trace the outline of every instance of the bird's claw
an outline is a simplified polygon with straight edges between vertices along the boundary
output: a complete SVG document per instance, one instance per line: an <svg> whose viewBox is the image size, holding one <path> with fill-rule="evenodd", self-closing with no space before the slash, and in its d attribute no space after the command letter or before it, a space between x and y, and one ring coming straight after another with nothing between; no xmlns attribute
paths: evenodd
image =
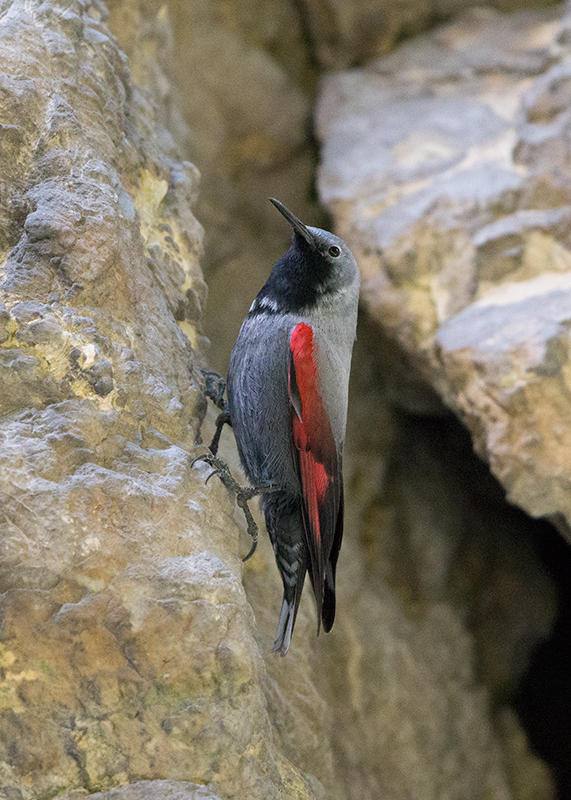
<svg viewBox="0 0 571 800"><path fill-rule="evenodd" d="M242 560L244 563L250 559L256 551L258 542L257 533L257 528L256 530L256 535L252 537L252 544L250 549L246 556L243 557Z"/></svg>
<svg viewBox="0 0 571 800"><path fill-rule="evenodd" d="M194 458L191 463L191 468L196 463L201 461L214 468L205 481L205 486L214 475L218 475L226 488L235 494L237 504L242 510L246 519L248 533L252 539L252 544L250 550L242 560L247 561L254 553L257 547L258 539L258 527L248 505L248 501L258 494L275 491L275 487L258 487L250 486L242 487L233 477L226 463L209 451Z"/></svg>
<svg viewBox="0 0 571 800"><path fill-rule="evenodd" d="M252 544L249 551L242 561L245 562L253 555L257 547L258 541L258 528L252 515L248 505L248 499L252 496L248 494L248 490L246 489L237 496L237 503L242 510L246 519L248 533L252 539Z"/></svg>
<svg viewBox="0 0 571 800"><path fill-rule="evenodd" d="M205 481L205 485L207 485L212 477L216 475L220 475L221 473L222 472L218 469L215 469L208 475Z"/></svg>
<svg viewBox="0 0 571 800"><path fill-rule="evenodd" d="M202 461L206 463L209 463L208 458L210 454L211 453L205 453L200 455L193 458L190 464L190 467L193 468L195 464Z"/></svg>

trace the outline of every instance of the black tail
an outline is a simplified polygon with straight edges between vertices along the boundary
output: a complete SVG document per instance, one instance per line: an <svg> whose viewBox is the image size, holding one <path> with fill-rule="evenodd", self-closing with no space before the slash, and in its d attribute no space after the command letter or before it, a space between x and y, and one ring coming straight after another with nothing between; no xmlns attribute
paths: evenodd
<svg viewBox="0 0 571 800"><path fill-rule="evenodd" d="M322 612L322 619L324 631L327 633L331 630L335 617L336 604L335 593L335 573L328 564L325 577L324 594Z"/></svg>
<svg viewBox="0 0 571 800"><path fill-rule="evenodd" d="M300 601L307 568L307 553L300 502L298 498L292 497L283 492L276 492L264 496L262 503L268 531L274 550L276 561L282 580L284 592L281 610L273 650L285 656L289 647Z"/></svg>
<svg viewBox="0 0 571 800"><path fill-rule="evenodd" d="M337 561L341 544L343 532L344 499L343 485L341 481L339 504L334 540L325 573L324 590L322 610L322 619L324 631L329 632L332 628L335 617L336 604L335 595L335 577Z"/></svg>

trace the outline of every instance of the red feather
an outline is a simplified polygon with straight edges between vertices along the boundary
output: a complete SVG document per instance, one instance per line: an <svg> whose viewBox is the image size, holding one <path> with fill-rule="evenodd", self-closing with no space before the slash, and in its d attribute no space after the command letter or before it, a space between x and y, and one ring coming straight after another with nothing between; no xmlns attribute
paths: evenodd
<svg viewBox="0 0 571 800"><path fill-rule="evenodd" d="M294 412L292 416L292 431L300 475L310 559L310 574L318 607L318 614L321 619L327 565L331 557L336 561L338 546L336 533L339 529L341 485L340 463L329 419L323 403L317 367L313 329L305 323L300 323L293 330L290 340L290 363L288 379L288 392Z"/></svg>

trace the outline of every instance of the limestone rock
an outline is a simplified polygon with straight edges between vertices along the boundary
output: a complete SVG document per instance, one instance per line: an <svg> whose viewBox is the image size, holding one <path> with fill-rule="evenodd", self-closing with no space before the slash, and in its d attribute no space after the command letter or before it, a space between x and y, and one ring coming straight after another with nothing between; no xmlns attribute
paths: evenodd
<svg viewBox="0 0 571 800"><path fill-rule="evenodd" d="M199 263L203 230L195 219L198 173L176 147L191 141L181 111L190 122L208 181L202 207L222 268L215 281L236 309L251 302L251 290L289 236L268 205L268 228L253 230L261 196L309 184L312 168L306 133L309 91L301 86L310 55L298 56L305 36L284 5L266 18L246 2L169 6L177 34L173 36L167 7L156 0L113 0L108 11L98 0L0 0L0 173L3 179L0 208L0 790L9 800L187 798L319 800L428 797L462 800L524 800L523 783L542 799L551 797L550 779L508 712L494 724L495 703L518 679L532 644L550 628L554 599L551 583L538 572L527 537L514 559L514 522L507 519L497 540L491 534L506 508L486 495L486 513L456 473L456 460L444 466L426 433L404 442L370 351L357 355L359 390L352 404L352 447L347 451L348 515L339 584L339 615L332 635L316 639L314 606L306 588L287 660L269 654L282 592L268 538L263 532L257 553L244 567L239 557L248 549L231 498L205 467L189 465L205 409L199 372L205 292ZM172 94L169 73L177 40L187 44L174 69L187 96ZM433 481L408 480L406 454L422 462ZM412 384L406 402L425 409L438 402ZM564 102L554 91L552 101L533 99L534 114L549 114ZM468 548L462 536L472 502L476 507ZM375 333L361 331L359 347L379 348ZM224 435L223 452L238 469L230 433ZM183 28L184 15L202 25L200 37ZM212 314L224 322L229 308L217 301Z"/></svg>
<svg viewBox="0 0 571 800"><path fill-rule="evenodd" d="M323 67L336 69L367 62L372 58L389 52L405 37L409 37L432 26L436 20L445 19L469 7L481 4L472 0L402 0L359 0L349 3L338 0L330 0L326 3L316 0L304 0L303 6L316 58ZM492 0L486 4L504 11L549 4L544 2L525 3L520 0Z"/></svg>
<svg viewBox="0 0 571 800"><path fill-rule="evenodd" d="M90 794L82 790L74 791L64 797L56 798L56 800L220 800L219 796L212 793L204 787L185 782L155 780L157 781L140 781L125 787L100 793Z"/></svg>
<svg viewBox="0 0 571 800"><path fill-rule="evenodd" d="M107 9L96 0L0 2L1 235L0 260L0 794L25 800L62 796L193 798L313 798L319 796L319 780L304 776L280 751L273 736L264 693L265 667L253 634L254 618L241 583L242 565L233 501L219 483L203 485L209 470L189 464L205 407L198 367L205 288L199 264L202 230L191 210L196 195L197 169L181 161L172 138L162 125L168 82L156 67L137 65L139 76L151 76L143 89L132 81L127 59L107 26Z"/></svg>
<svg viewBox="0 0 571 800"><path fill-rule="evenodd" d="M559 10L501 15L490 10L480 10L407 44L366 68L326 78L319 109L319 130L324 146L320 180L321 195L335 216L338 230L355 249L363 272L363 299L369 310L410 355L414 364L469 427L477 449L507 490L508 498L534 516L547 516L562 525L571 519L571 451L567 424L571 259L569 230L571 195L567 134L571 82Z"/></svg>

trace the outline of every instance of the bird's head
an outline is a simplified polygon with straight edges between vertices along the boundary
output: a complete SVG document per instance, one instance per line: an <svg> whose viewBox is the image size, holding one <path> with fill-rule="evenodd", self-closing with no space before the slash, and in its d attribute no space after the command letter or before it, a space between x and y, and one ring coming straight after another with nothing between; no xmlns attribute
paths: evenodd
<svg viewBox="0 0 571 800"><path fill-rule="evenodd" d="M252 311L257 307L296 312L305 309L310 309L319 303L343 293L358 282L359 273L356 261L348 246L341 238L323 229L307 226L280 201L270 197L270 201L291 225L293 232L290 248L274 265L271 275L252 306Z"/></svg>

